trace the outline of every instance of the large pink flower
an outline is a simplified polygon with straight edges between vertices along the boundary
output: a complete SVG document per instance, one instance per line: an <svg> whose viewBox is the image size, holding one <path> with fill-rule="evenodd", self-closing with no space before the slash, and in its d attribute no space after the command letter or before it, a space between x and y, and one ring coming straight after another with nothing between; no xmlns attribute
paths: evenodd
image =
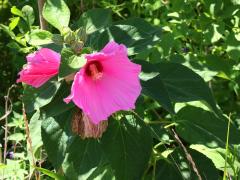
<svg viewBox="0 0 240 180"><path fill-rule="evenodd" d="M90 54L85 55L87 62L85 66L75 75L71 90L71 94L63 100L67 103L71 101L71 100L89 116L93 123L97 124L101 121L106 120L113 113L120 110L129 110L135 108L135 102L139 95L141 91L141 87L139 79L139 74L141 70L141 66L133 63L128 59L126 47L122 44L118 44L114 42L109 42L101 51L101 52Z"/></svg>
<svg viewBox="0 0 240 180"><path fill-rule="evenodd" d="M60 63L60 58L61 60L60 54L50 49L46 48L41 48L41 49L34 53L27 55L26 60L27 58L27 65L22 70L19 74L20 76L17 82L23 82L27 84L37 88L39 87L49 80L49 79L57 74L59 69Z"/></svg>

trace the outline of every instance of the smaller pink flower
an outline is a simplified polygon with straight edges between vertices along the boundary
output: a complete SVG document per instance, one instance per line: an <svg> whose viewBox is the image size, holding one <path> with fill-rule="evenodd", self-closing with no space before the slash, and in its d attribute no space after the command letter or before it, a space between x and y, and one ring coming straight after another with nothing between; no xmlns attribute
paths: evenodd
<svg viewBox="0 0 240 180"><path fill-rule="evenodd" d="M41 86L51 78L57 74L59 69L61 56L60 55L60 54L50 49L46 48L41 48L41 49L35 52L30 54L26 56L27 61L27 65L19 73L20 76L16 83L23 82L36 88L40 87Z"/></svg>
<svg viewBox="0 0 240 180"><path fill-rule="evenodd" d="M135 103L141 91L140 81L138 76L141 71L141 66L130 61L127 55L127 48L122 44L118 44L112 41L107 44L100 52L85 55L87 62L85 66L81 68L79 72L75 75L71 90L71 94L63 100L68 103L72 100L86 115L95 125L104 120L107 120L110 115L115 112L121 110L129 110L135 108Z"/></svg>

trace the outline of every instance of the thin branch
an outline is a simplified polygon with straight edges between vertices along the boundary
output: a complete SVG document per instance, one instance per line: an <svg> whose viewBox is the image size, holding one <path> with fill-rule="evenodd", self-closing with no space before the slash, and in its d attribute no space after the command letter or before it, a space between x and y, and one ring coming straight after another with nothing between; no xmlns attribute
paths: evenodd
<svg viewBox="0 0 240 180"><path fill-rule="evenodd" d="M23 116L25 124L27 139L27 141L29 145L29 150L32 156L32 160L33 166L36 166L36 163L33 150L32 145L32 140L31 140L29 127L27 117L26 115L24 103L22 103L22 108ZM40 179L39 176L38 177L36 170L35 172L35 176L36 180ZM30 176L29 178L31 178Z"/></svg>
<svg viewBox="0 0 240 180"><path fill-rule="evenodd" d="M81 0L80 2L80 6L81 10L80 8L82 14L84 11L84 4L83 0Z"/></svg>
<svg viewBox="0 0 240 180"><path fill-rule="evenodd" d="M4 130L5 128L4 143L4 158L3 163L6 163L7 150L8 136L8 116L11 114L12 110L12 102L10 98L9 99L10 91L17 85L12 85L8 90L7 95L5 97L5 115L2 117L0 119L1 121L4 116L5 119L5 126ZM8 104L9 102L10 104L10 105Z"/></svg>
<svg viewBox="0 0 240 180"><path fill-rule="evenodd" d="M39 16L40 28L44 30L48 29L47 28L47 22L46 21L43 17L42 12L45 1L46 0L38 0L38 6Z"/></svg>
<svg viewBox="0 0 240 180"><path fill-rule="evenodd" d="M231 112L228 117L228 123L227 130L226 145L225 161L224 171L223 180L226 180L227 174L228 176L227 169L227 165L229 150L229 136L230 128L231 116Z"/></svg>
<svg viewBox="0 0 240 180"><path fill-rule="evenodd" d="M196 167L195 162L194 162L192 157L188 152L186 148L183 144L179 137L178 136L174 129L171 129L174 135L174 137L177 142L181 147L183 149L187 159L190 163L192 166L193 170L196 174L199 180L202 180L202 178L197 168Z"/></svg>

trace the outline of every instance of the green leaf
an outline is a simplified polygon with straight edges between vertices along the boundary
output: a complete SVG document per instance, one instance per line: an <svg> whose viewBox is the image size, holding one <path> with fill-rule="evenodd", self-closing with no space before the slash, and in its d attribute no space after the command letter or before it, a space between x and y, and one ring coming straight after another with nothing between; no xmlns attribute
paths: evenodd
<svg viewBox="0 0 240 180"><path fill-rule="evenodd" d="M29 124L30 137L32 142L32 149L35 156L36 156L36 153L38 150L43 144L41 136L41 121L39 120L40 118L40 111L36 111L32 117Z"/></svg>
<svg viewBox="0 0 240 180"><path fill-rule="evenodd" d="M21 141L25 139L25 137L23 133L15 133L13 134L12 134L8 136L8 140L12 141L16 141L17 142Z"/></svg>
<svg viewBox="0 0 240 180"><path fill-rule="evenodd" d="M25 5L22 9L23 18L29 25L30 27L34 22L35 18L34 13L34 11L32 7L28 5Z"/></svg>
<svg viewBox="0 0 240 180"><path fill-rule="evenodd" d="M142 82L142 93L152 98L161 104L163 108L170 112L174 114L175 113L174 108L169 95L166 88L164 84L159 76L158 76L148 81ZM142 75L141 77L143 77Z"/></svg>
<svg viewBox="0 0 240 180"><path fill-rule="evenodd" d="M106 164L107 162L102 150L102 148L98 141L94 139L87 139L83 140L78 136L77 135L69 147L68 154L67 163L72 163L72 168L73 166L74 172L78 175L74 175L79 179L93 179L100 176L100 172L106 174L104 175L101 176L106 176L110 177L114 176L112 175L110 167L107 167ZM72 172L70 175L67 171L67 176L71 177ZM108 171L106 172L104 173L104 171Z"/></svg>
<svg viewBox="0 0 240 180"><path fill-rule="evenodd" d="M226 44L226 50L228 54L232 59L237 60L240 58L240 41L236 39L236 36L235 38L234 33L232 33L227 37Z"/></svg>
<svg viewBox="0 0 240 180"><path fill-rule="evenodd" d="M61 63L59 73L59 77L62 78L73 73L77 71L86 64L86 58L85 60L84 55L79 56L75 55L73 51L69 48L63 48L61 52Z"/></svg>
<svg viewBox="0 0 240 180"><path fill-rule="evenodd" d="M25 106L27 112L31 112L44 106L51 102L51 101L55 95L59 88L61 84L60 82L53 81L49 81L43 85L39 88L34 88L30 86L26 86L24 90L23 99Z"/></svg>
<svg viewBox="0 0 240 180"><path fill-rule="evenodd" d="M181 170L180 172L178 168L177 169L178 164L176 164L176 167L174 163L169 163L168 161L164 160L159 160L157 163L156 168L156 172L155 179L162 179L173 180L177 180L184 179L181 174ZM151 175L150 173L149 176Z"/></svg>
<svg viewBox="0 0 240 180"><path fill-rule="evenodd" d="M19 10L16 6L12 6L14 7L11 7L11 13L18 16L23 17L23 14L21 10Z"/></svg>
<svg viewBox="0 0 240 180"><path fill-rule="evenodd" d="M55 168L58 169L60 168L63 162L65 157L68 144L70 139L71 133L70 127L71 123L72 115L72 111L66 111L66 112L54 117L48 117L42 121L42 127L41 131L42 135L42 140L46 151L50 160Z"/></svg>
<svg viewBox="0 0 240 180"><path fill-rule="evenodd" d="M24 179L25 176L28 172L24 169L23 168L25 164L21 161L23 160L13 160L7 159L6 162L7 160L7 164L6 166L2 166L0 169L0 175L1 179L12 179L14 177L15 179L15 177L19 179Z"/></svg>
<svg viewBox="0 0 240 180"><path fill-rule="evenodd" d="M20 19L20 17L17 17L9 19L11 20L11 23L9 24L9 28L11 31L17 26Z"/></svg>
<svg viewBox="0 0 240 180"><path fill-rule="evenodd" d="M187 106L183 108L177 113L177 115L175 121L177 124L176 129L179 135L186 141L193 144L203 144L209 147L225 147L226 138L227 130L227 119L221 119L217 117L212 113L208 111L203 110L203 109L191 106ZM229 138L229 143L232 144L238 144L239 142L240 133L233 124L232 126L231 124Z"/></svg>
<svg viewBox="0 0 240 180"><path fill-rule="evenodd" d="M137 29L146 33L151 34L157 31L159 31L159 28L157 27L152 26L151 24L147 22L144 19L140 18L133 17L129 18L125 20L118 21L113 24L118 25L128 25L133 26Z"/></svg>
<svg viewBox="0 0 240 180"><path fill-rule="evenodd" d="M225 156L226 150L222 148L209 148L203 145L199 144L194 144L190 145L190 148L195 150L201 153L207 157L212 160L213 163L216 168L222 171L224 171L225 163ZM236 158L234 162L227 162L226 167L227 173L233 176L235 175L234 170L235 170L240 167L240 165L239 160L238 162Z"/></svg>
<svg viewBox="0 0 240 180"><path fill-rule="evenodd" d="M12 30L11 31L9 27L2 24L0 24L0 29L1 29L6 33L13 39L17 38L16 37L13 31Z"/></svg>
<svg viewBox="0 0 240 180"><path fill-rule="evenodd" d="M170 154L167 159L160 160L157 162L156 171L156 179L166 179L170 180L181 179L198 179L195 172L193 170L191 166L186 158L186 156L180 148L176 148L173 153ZM190 149L188 151L191 155L196 166L200 174L203 179L218 179L218 173L219 173L215 168L210 160L201 154L197 152Z"/></svg>
<svg viewBox="0 0 240 180"><path fill-rule="evenodd" d="M98 39L94 41L92 43L96 49L99 50L103 48L109 41L113 40L119 43L121 43L127 46L128 48L128 55L133 55L150 48L155 44L156 44L159 39L159 30L157 30L153 32L146 32L142 31L142 30L130 25L115 25L108 28L103 32L99 35Z"/></svg>
<svg viewBox="0 0 240 180"><path fill-rule="evenodd" d="M32 45L41 45L53 43L52 38L53 38L53 34L48 31L44 30L34 30L34 32L33 30L29 36L29 40L28 43Z"/></svg>
<svg viewBox="0 0 240 180"><path fill-rule="evenodd" d="M64 81L63 81L61 86L57 93L50 103L45 106L41 108L41 115L43 118L59 116L63 113L75 107L75 104L73 103L66 104L63 100L64 98L68 96L70 92L69 92L71 88L71 84L67 83Z"/></svg>
<svg viewBox="0 0 240 180"><path fill-rule="evenodd" d="M36 169L46 175L56 180L65 180L64 176L62 176L58 174L48 170L49 169L46 169L38 167L33 167Z"/></svg>
<svg viewBox="0 0 240 180"><path fill-rule="evenodd" d="M222 24L220 25L212 23L208 28L206 31L204 35L205 37L205 41L208 43L214 43L221 39L224 36L220 33L224 33L224 28L221 26L223 26Z"/></svg>
<svg viewBox="0 0 240 180"><path fill-rule="evenodd" d="M105 154L109 160L111 166L114 170L117 179L140 179L142 176L145 169L148 164L152 148L152 141L151 134L149 130L141 120L136 120L133 116L129 116L128 119L123 118L119 121L112 119L109 120L109 126L107 130L103 135L101 141L103 150Z"/></svg>
<svg viewBox="0 0 240 180"><path fill-rule="evenodd" d="M99 9L98 8L89 10L88 11L83 13L77 23L77 26L80 27L85 27L86 29L87 34L90 34L102 28L107 27L110 25L111 25L112 21L111 14L111 10L107 9Z"/></svg>
<svg viewBox="0 0 240 180"><path fill-rule="evenodd" d="M148 86L145 84L156 83L160 78L165 88L162 92L160 88L160 93L167 93L161 96L169 97L172 103L179 102L185 102L198 100L202 100L206 102L216 114L221 115L217 107L211 91L206 84L202 78L191 70L184 66L180 64L176 63L165 63L151 64L145 61L137 61L135 62L142 65L142 72L145 74L142 77L141 75L143 88L144 87ZM160 104L166 108L166 101L162 101L162 99L157 99ZM150 76L147 78L146 80L146 76ZM165 109L168 110L170 109Z"/></svg>
<svg viewBox="0 0 240 180"><path fill-rule="evenodd" d="M44 30L43 30L37 29L39 30L35 30L31 31L31 32L29 36L28 43L35 46L44 45L53 43L57 44L61 44L63 41L63 37L62 39L61 35L57 34L52 34L51 32Z"/></svg>
<svg viewBox="0 0 240 180"><path fill-rule="evenodd" d="M44 3L43 12L43 16L46 20L49 23L56 28L57 28L61 33L66 26L67 28L69 23L70 17L70 11L68 7L64 1L65 0L47 0L45 4Z"/></svg>
<svg viewBox="0 0 240 180"><path fill-rule="evenodd" d="M220 56L212 55L207 55L205 58L206 62L205 69L206 67L210 70L209 71L218 73L217 76L223 78L230 80L230 76L232 72L232 68L234 64L234 61L230 60L231 59L226 59Z"/></svg>

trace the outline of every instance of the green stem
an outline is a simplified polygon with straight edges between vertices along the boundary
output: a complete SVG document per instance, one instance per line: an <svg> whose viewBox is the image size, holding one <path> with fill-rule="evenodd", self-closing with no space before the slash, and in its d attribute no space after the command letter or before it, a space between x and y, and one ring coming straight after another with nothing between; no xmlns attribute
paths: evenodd
<svg viewBox="0 0 240 180"><path fill-rule="evenodd" d="M226 147L225 161L225 165L224 170L223 180L226 180L227 174L227 165L228 151L229 151L228 148L229 142L229 138L230 124L231 118L230 120L231 113L228 118L228 123L227 132Z"/></svg>

